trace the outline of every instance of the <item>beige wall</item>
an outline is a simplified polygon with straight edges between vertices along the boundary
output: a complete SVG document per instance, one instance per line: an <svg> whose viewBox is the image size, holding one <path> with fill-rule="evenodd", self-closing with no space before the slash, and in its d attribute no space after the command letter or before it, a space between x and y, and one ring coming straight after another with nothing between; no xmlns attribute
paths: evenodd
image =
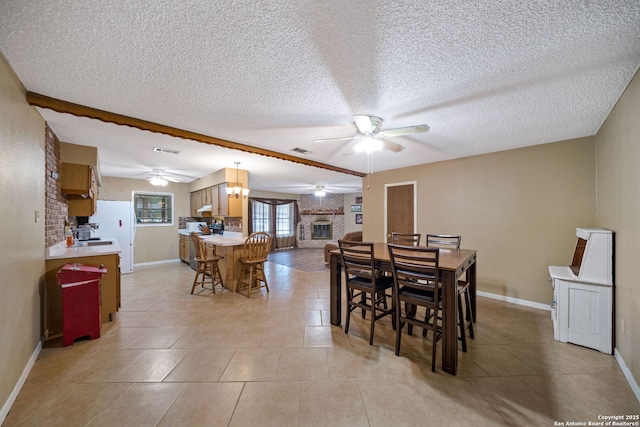
<svg viewBox="0 0 640 427"><path fill-rule="evenodd" d="M99 191L99 199L104 200L113 200L132 201L132 191L174 193L174 226L141 226L137 227L134 244L134 264L163 261L168 260L179 259L178 236L178 218L190 216L190 201L189 184L171 183L164 187L157 187L152 185L144 179L127 179L102 176L102 186Z"/></svg>
<svg viewBox="0 0 640 427"><path fill-rule="evenodd" d="M640 310L640 281L635 267L640 239L640 144L638 140L640 133L640 76L636 75L597 135L597 190L598 226L615 231L615 347L637 382L640 378L640 321L638 317Z"/></svg>
<svg viewBox="0 0 640 427"><path fill-rule="evenodd" d="M372 174L369 178L370 189L364 189L364 218L363 231L365 240L383 241L385 236L384 211L384 184L412 181L417 181L417 232L461 234L463 247L478 249L478 290L544 304L552 303L552 290L549 284L547 265L569 265L576 244L575 227L595 227L595 139L591 137L400 169Z"/></svg>
<svg viewBox="0 0 640 427"><path fill-rule="evenodd" d="M362 224L355 224L355 217L356 213L351 212L351 205L356 204L355 197L361 197L363 193L349 193L344 195L344 214L345 226L344 228L345 234L356 231L362 231Z"/></svg>
<svg viewBox="0 0 640 427"><path fill-rule="evenodd" d="M0 210L1 214L0 229L3 250L0 259L0 344L0 408L3 408L38 345L42 336L41 317L41 299L40 290L44 282L45 263L44 259L45 241L44 237L45 171L45 123L36 110L26 103L24 89L0 54L0 153ZM35 221L37 211L39 215L39 221Z"/></svg>

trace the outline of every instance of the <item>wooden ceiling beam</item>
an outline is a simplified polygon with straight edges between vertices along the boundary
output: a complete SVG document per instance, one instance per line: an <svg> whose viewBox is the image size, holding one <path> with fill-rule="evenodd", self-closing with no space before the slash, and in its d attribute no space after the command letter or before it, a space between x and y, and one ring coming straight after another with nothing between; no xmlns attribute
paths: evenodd
<svg viewBox="0 0 640 427"><path fill-rule="evenodd" d="M167 135L178 138L187 139L253 154L257 154L301 164L360 177L366 176L367 174L282 153L222 139L160 124L89 107L49 97L28 91L26 97L27 102L32 106L49 109L57 112L70 114L80 117L85 117L119 125L129 126L143 130Z"/></svg>

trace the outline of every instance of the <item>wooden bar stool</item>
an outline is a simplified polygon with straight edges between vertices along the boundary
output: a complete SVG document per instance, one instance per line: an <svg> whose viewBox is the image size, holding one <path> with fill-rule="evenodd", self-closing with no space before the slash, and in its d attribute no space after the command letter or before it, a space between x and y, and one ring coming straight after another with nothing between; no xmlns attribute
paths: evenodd
<svg viewBox="0 0 640 427"><path fill-rule="evenodd" d="M223 286L222 276L217 262L224 257L215 254L215 245L213 254L207 254L207 249L204 241L200 238L196 232L191 232L190 235L191 241L195 248L195 260L197 263L197 268L191 292L192 295L197 285L199 285L205 288L205 284L211 284L212 291L215 295L215 286L219 284L219 285Z"/></svg>
<svg viewBox="0 0 640 427"><path fill-rule="evenodd" d="M267 260L268 254L270 252L272 240L270 235L264 232L256 232L248 236L244 244L243 255L239 260L242 266L242 270L238 279L237 289L238 293L246 285L247 292L246 297L250 298L252 289L259 289L264 286L269 293L267 280L264 271L264 264Z"/></svg>

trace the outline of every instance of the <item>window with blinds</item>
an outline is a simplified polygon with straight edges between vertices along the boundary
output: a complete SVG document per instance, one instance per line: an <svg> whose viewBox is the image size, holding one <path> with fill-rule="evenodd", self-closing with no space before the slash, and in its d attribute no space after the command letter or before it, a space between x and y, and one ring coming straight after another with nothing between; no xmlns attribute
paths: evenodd
<svg viewBox="0 0 640 427"><path fill-rule="evenodd" d="M173 193L167 193L134 192L134 207L137 225L173 225Z"/></svg>

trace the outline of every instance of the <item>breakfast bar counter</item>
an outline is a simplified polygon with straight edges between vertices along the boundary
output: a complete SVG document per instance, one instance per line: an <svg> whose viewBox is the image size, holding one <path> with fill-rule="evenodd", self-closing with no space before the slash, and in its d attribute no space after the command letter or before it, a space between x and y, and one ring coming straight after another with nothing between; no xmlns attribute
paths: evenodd
<svg viewBox="0 0 640 427"><path fill-rule="evenodd" d="M238 280L241 270L241 264L239 260L244 255L244 243L247 237L238 232L226 232L225 230L224 234L201 235L199 236L205 243L212 253L225 257L218 262L222 278L224 287L236 293ZM188 234L187 230L180 230L180 234Z"/></svg>

